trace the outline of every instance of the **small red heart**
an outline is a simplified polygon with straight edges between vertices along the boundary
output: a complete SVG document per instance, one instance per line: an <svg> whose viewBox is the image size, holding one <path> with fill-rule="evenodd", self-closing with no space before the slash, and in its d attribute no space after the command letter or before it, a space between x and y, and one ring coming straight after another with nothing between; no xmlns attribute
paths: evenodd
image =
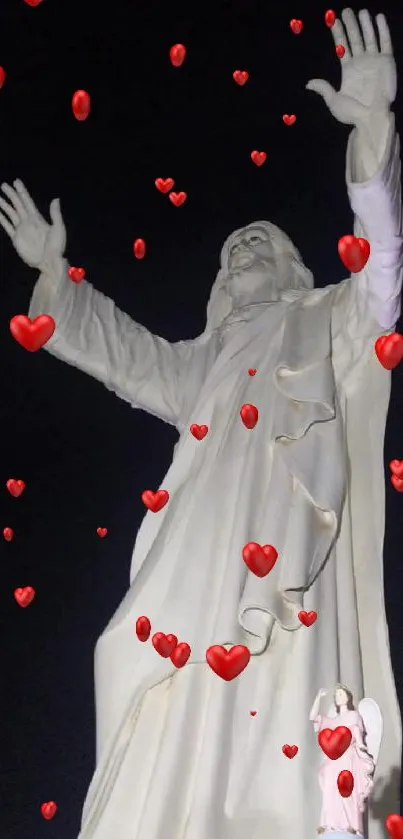
<svg viewBox="0 0 403 839"><path fill-rule="evenodd" d="M174 179L170 178L162 179L164 178L158 178L154 181L156 186L159 191L165 194L169 192L173 187L175 182L174 183Z"/></svg>
<svg viewBox="0 0 403 839"><path fill-rule="evenodd" d="M146 244L144 240L140 238L135 240L133 246L133 250L134 254L137 259L143 259L146 253Z"/></svg>
<svg viewBox="0 0 403 839"><path fill-rule="evenodd" d="M392 473L400 478L403 478L403 460L399 460L395 459L389 463L390 470L391 468Z"/></svg>
<svg viewBox="0 0 403 839"><path fill-rule="evenodd" d="M334 26L336 19L336 15L334 11L332 10L328 10L325 14L325 23L327 27L331 28Z"/></svg>
<svg viewBox="0 0 403 839"><path fill-rule="evenodd" d="M285 744L282 748L282 750L285 756L286 756L290 759L294 758L298 752L298 746L294 745Z"/></svg>
<svg viewBox="0 0 403 839"><path fill-rule="evenodd" d="M24 315L17 315L10 320L10 331L15 340L28 351L33 352L37 351L46 344L54 333L56 324L53 318L48 315L40 315L33 320Z"/></svg>
<svg viewBox="0 0 403 839"><path fill-rule="evenodd" d="M142 616L137 619L136 624L136 634L138 638L142 642L146 642L149 638L151 631L151 624L149 620L146 616Z"/></svg>
<svg viewBox="0 0 403 839"><path fill-rule="evenodd" d="M258 543L250 542L245 545L242 551L242 555L245 563L250 570L257 576L261 578L265 577L271 571L275 564L278 556L276 549L270 545L266 545L262 546Z"/></svg>
<svg viewBox="0 0 403 839"><path fill-rule="evenodd" d="M250 716L254 717L257 713L256 711L250 711L249 714L250 712Z"/></svg>
<svg viewBox="0 0 403 839"><path fill-rule="evenodd" d="M342 44L338 44L340 45L337 45L335 51L336 51L336 55L340 58L343 58L345 54L345 48Z"/></svg>
<svg viewBox="0 0 403 839"><path fill-rule="evenodd" d="M299 620L306 626L308 627L312 625L317 619L317 612L312 610L312 611L308 612L304 611L299 611L298 616Z"/></svg>
<svg viewBox="0 0 403 839"><path fill-rule="evenodd" d="M248 404L244 404L240 410L240 414L242 421L246 428L250 430L254 428L258 421L258 409L254 405Z"/></svg>
<svg viewBox="0 0 403 839"><path fill-rule="evenodd" d="M267 154L262 151L258 151L254 150L256 151L252 151L251 156L252 161L259 167L263 165L267 158Z"/></svg>
<svg viewBox="0 0 403 839"><path fill-rule="evenodd" d="M177 207L183 205L187 198L187 194L183 191L178 193L172 192L169 194L169 198L173 205Z"/></svg>
<svg viewBox="0 0 403 839"><path fill-rule="evenodd" d="M303 28L303 20L293 19L290 22L290 27L293 33L297 35L300 34Z"/></svg>
<svg viewBox="0 0 403 839"><path fill-rule="evenodd" d="M165 506L169 499L169 493L165 490L161 489L155 492L147 490L142 493L142 498L143 502L147 508L153 512L158 512Z"/></svg>
<svg viewBox="0 0 403 839"><path fill-rule="evenodd" d="M332 760L336 760L342 756L346 752L350 745L352 737L352 733L350 729L344 726L338 726L333 730L328 728L321 731L318 735L318 742L324 753Z"/></svg>
<svg viewBox="0 0 403 839"><path fill-rule="evenodd" d="M57 806L55 802L50 801L42 804L40 809L43 817L47 820L51 820L55 815L57 810Z"/></svg>
<svg viewBox="0 0 403 839"><path fill-rule="evenodd" d="M14 497L19 497L25 489L25 484L23 480L9 479L6 484L6 486L10 494Z"/></svg>
<svg viewBox="0 0 403 839"><path fill-rule="evenodd" d="M249 376L255 376L257 371L257 369L255 368L249 368L248 371Z"/></svg>
<svg viewBox="0 0 403 839"><path fill-rule="evenodd" d="M68 270L68 274L71 280L76 283L79 284L85 278L86 272L84 268L80 267L70 267Z"/></svg>
<svg viewBox="0 0 403 839"><path fill-rule="evenodd" d="M237 70L233 72L233 77L235 81L238 85L242 86L248 81L249 77L249 73L246 71Z"/></svg>
<svg viewBox="0 0 403 839"><path fill-rule="evenodd" d="M33 600L35 596L35 590L31 586L27 586L27 587L15 589L14 594L15 599L20 607L25 608L30 605Z"/></svg>
<svg viewBox="0 0 403 839"><path fill-rule="evenodd" d="M3 86L5 81L6 75L4 68L0 66L0 90Z"/></svg>
<svg viewBox="0 0 403 839"><path fill-rule="evenodd" d="M391 478L391 482L394 488L399 492L403 492L403 479L394 474L392 474Z"/></svg>
<svg viewBox="0 0 403 839"><path fill-rule="evenodd" d="M397 814L390 814L385 821L385 825L388 832L392 839L403 839L403 817Z"/></svg>
<svg viewBox="0 0 403 839"><path fill-rule="evenodd" d="M337 784L339 792L342 797L347 798L351 796L354 786L354 779L352 773L348 770L342 770L339 774L337 780Z"/></svg>
<svg viewBox="0 0 403 839"><path fill-rule="evenodd" d="M293 125L296 121L296 115L294 114L290 115L286 114L284 114L282 118L283 118L284 123L288 126L289 126Z"/></svg>
<svg viewBox="0 0 403 839"><path fill-rule="evenodd" d="M390 333L392 334L380 336L375 343L375 351L379 361L385 369L390 370L394 369L399 364L403 357L403 335L396 333Z"/></svg>
<svg viewBox="0 0 403 839"><path fill-rule="evenodd" d="M177 44L172 46L169 53L171 64L175 67L180 67L183 63L185 59L186 55L186 47L182 44Z"/></svg>
<svg viewBox="0 0 403 839"><path fill-rule="evenodd" d="M12 529L8 527L6 527L3 529L3 533L4 539L8 542L9 542L13 539L14 533Z"/></svg>
<svg viewBox="0 0 403 839"><path fill-rule="evenodd" d="M178 644L178 640L176 636L172 634L166 635L161 632L156 632L152 637L152 643L157 652L164 658L169 658Z"/></svg>
<svg viewBox="0 0 403 839"><path fill-rule="evenodd" d="M357 273L363 269L369 259L370 253L370 243L365 239L351 235L347 235L340 238L338 244L338 251L340 258L347 269L353 273Z"/></svg>
<svg viewBox="0 0 403 839"><path fill-rule="evenodd" d="M91 100L89 94L83 90L79 90L74 93L72 100L72 107L73 113L75 117L78 121L84 121L88 118L91 108Z"/></svg>
<svg viewBox="0 0 403 839"><path fill-rule="evenodd" d="M206 660L210 667L215 673L226 681L230 681L238 676L246 667L250 659L250 652L248 648L242 645L235 645L228 651L222 645L213 645L208 648L206 652Z"/></svg>
<svg viewBox="0 0 403 839"><path fill-rule="evenodd" d="M191 649L189 645L185 642L180 642L175 648L171 654L170 658L175 667L180 668L184 666L187 662L189 658L191 653Z"/></svg>
<svg viewBox="0 0 403 839"><path fill-rule="evenodd" d="M193 424L190 427L190 431L195 438L200 441L201 440L207 435L208 431L209 430L207 425L203 425Z"/></svg>
<svg viewBox="0 0 403 839"><path fill-rule="evenodd" d="M107 534L108 531L107 528L103 527L98 527L96 532L100 538L104 538Z"/></svg>

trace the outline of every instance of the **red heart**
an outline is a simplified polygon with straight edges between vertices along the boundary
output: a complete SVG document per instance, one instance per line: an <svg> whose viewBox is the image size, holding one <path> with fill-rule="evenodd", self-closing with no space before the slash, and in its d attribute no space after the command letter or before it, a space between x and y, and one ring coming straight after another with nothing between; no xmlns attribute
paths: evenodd
<svg viewBox="0 0 403 839"><path fill-rule="evenodd" d="M186 47L182 44L177 44L172 46L169 53L171 64L176 67L180 67L183 63L185 59L186 55Z"/></svg>
<svg viewBox="0 0 403 839"><path fill-rule="evenodd" d="M91 100L89 95L86 91L82 90L77 90L73 96L72 101L72 107L73 113L75 117L78 121L83 121L87 119L89 115L91 107Z"/></svg>
<svg viewBox="0 0 403 839"><path fill-rule="evenodd" d="M267 154L266 153L262 151L261 152L254 150L256 151L252 151L251 156L252 161L258 166L259 166L263 165L267 158Z"/></svg>
<svg viewBox="0 0 403 839"><path fill-rule="evenodd" d="M403 817L397 814L390 814L385 821L385 825L388 832L393 839L403 839Z"/></svg>
<svg viewBox="0 0 403 839"><path fill-rule="evenodd" d="M164 178L158 178L154 181L156 186L159 191L165 194L169 192L173 187L175 182L174 183L174 179L170 178L162 179Z"/></svg>
<svg viewBox="0 0 403 839"><path fill-rule="evenodd" d="M340 58L343 58L345 54L345 48L342 44L338 44L340 45L337 45L335 51L336 51L336 55Z"/></svg>
<svg viewBox="0 0 403 839"><path fill-rule="evenodd" d="M183 191L178 193L172 192L169 194L169 198L173 204L177 207L181 206L185 202L187 198L187 194Z"/></svg>
<svg viewBox="0 0 403 839"><path fill-rule="evenodd" d="M317 619L317 612L312 610L312 611L308 612L304 611L299 611L298 616L299 620L306 626L308 627L312 625Z"/></svg>
<svg viewBox="0 0 403 839"><path fill-rule="evenodd" d="M282 750L285 756L286 756L290 759L294 758L298 752L298 746L285 744L282 748Z"/></svg>
<svg viewBox="0 0 403 839"><path fill-rule="evenodd" d="M20 607L25 608L30 605L33 600L35 596L35 590L31 586L27 586L27 587L15 589L14 594L15 599Z"/></svg>
<svg viewBox="0 0 403 839"><path fill-rule="evenodd" d="M237 70L233 72L233 77L235 81L238 85L242 86L248 81L249 77L249 73L246 71Z"/></svg>
<svg viewBox="0 0 403 839"><path fill-rule="evenodd" d="M48 315L40 315L33 320L24 315L17 315L10 320L10 331L15 340L27 350L31 352L35 352L46 344L53 334L55 330L55 321Z"/></svg>
<svg viewBox="0 0 403 839"><path fill-rule="evenodd" d="M248 404L244 404L241 409L240 413L242 421L247 429L251 430L255 427L258 421L258 409L254 405Z"/></svg>
<svg viewBox="0 0 403 839"><path fill-rule="evenodd" d="M336 15L334 11L332 10L328 10L325 14L325 22L327 27L332 28L336 20Z"/></svg>
<svg viewBox="0 0 403 839"><path fill-rule="evenodd" d="M0 90L3 86L5 81L6 75L4 68L0 66Z"/></svg>
<svg viewBox="0 0 403 839"><path fill-rule="evenodd" d="M254 717L255 716L257 712L255 711L250 711L250 716Z"/></svg>
<svg viewBox="0 0 403 839"><path fill-rule="evenodd" d="M50 801L42 804L41 809L42 816L47 820L51 820L54 816L57 810L57 806L55 802Z"/></svg>
<svg viewBox="0 0 403 839"><path fill-rule="evenodd" d="M86 274L86 272L84 268L80 267L69 267L68 272L69 276L72 281L78 284L79 283L83 280Z"/></svg>
<svg viewBox="0 0 403 839"><path fill-rule="evenodd" d="M395 332L388 335L380 336L375 343L375 351L379 361L385 369L390 370L394 369L399 364L403 357L403 335Z"/></svg>
<svg viewBox="0 0 403 839"><path fill-rule="evenodd" d="M235 645L228 651L222 645L213 645L206 650L206 660L210 667L215 673L226 681L230 681L239 675L246 667L250 659L250 652L248 648L242 645Z"/></svg>
<svg viewBox="0 0 403 839"><path fill-rule="evenodd" d="M97 529L97 533L100 538L104 538L107 534L107 528L103 527L98 527Z"/></svg>
<svg viewBox="0 0 403 839"><path fill-rule="evenodd" d="M169 493L165 490L161 489L155 492L147 490L142 493L142 498L143 502L147 508L153 512L158 512L165 506L169 499Z"/></svg>
<svg viewBox="0 0 403 839"><path fill-rule="evenodd" d="M283 115L283 120L286 125L289 126L293 125L296 121L296 115L294 114L290 115L286 114Z"/></svg>
<svg viewBox="0 0 403 839"><path fill-rule="evenodd" d="M133 250L134 254L137 259L143 259L145 255L146 251L146 244L144 240L140 238L134 241Z"/></svg>
<svg viewBox="0 0 403 839"><path fill-rule="evenodd" d="M207 425L203 425L193 424L190 427L190 431L194 437L200 441L201 440L207 435L208 431L209 430Z"/></svg>
<svg viewBox="0 0 403 839"><path fill-rule="evenodd" d="M335 760L341 757L346 752L350 745L352 737L352 733L350 729L344 726L338 726L333 730L328 728L321 731L318 736L318 742L323 751L330 759Z"/></svg>
<svg viewBox="0 0 403 839"><path fill-rule="evenodd" d="M191 649L189 645L185 642L180 642L175 648L171 654L170 658L175 667L180 668L184 666L187 662L189 658L191 653Z"/></svg>
<svg viewBox="0 0 403 839"><path fill-rule="evenodd" d="M25 484L23 480L9 479L6 484L6 486L10 494L14 497L19 497L25 489Z"/></svg>
<svg viewBox="0 0 403 839"><path fill-rule="evenodd" d="M256 368L249 368L248 370L248 374L251 376L255 376L256 372L257 372Z"/></svg>
<svg viewBox="0 0 403 839"><path fill-rule="evenodd" d="M136 634L138 638L141 642L146 642L150 636L151 630L151 624L149 620L146 616L142 616L137 619L136 624Z"/></svg>
<svg viewBox="0 0 403 839"><path fill-rule="evenodd" d="M351 235L347 235L340 238L338 244L338 253L345 267L353 273L357 273L363 269L369 259L370 253L370 243L365 239Z"/></svg>
<svg viewBox="0 0 403 839"><path fill-rule="evenodd" d="M25 0L25 3L28 5L32 7L37 7L43 1L41 0Z"/></svg>
<svg viewBox="0 0 403 839"><path fill-rule="evenodd" d="M153 635L152 639L152 643L157 652L164 658L169 658L178 644L178 640L176 636L172 634L165 635L163 632L158 632Z"/></svg>
<svg viewBox="0 0 403 839"><path fill-rule="evenodd" d="M266 545L262 546L258 543L250 542L245 545L242 551L242 554L244 561L250 570L257 576L261 578L266 576L271 571L274 566L278 556L276 549L270 545Z"/></svg>
<svg viewBox="0 0 403 839"><path fill-rule="evenodd" d="M391 478L391 482L394 488L399 492L403 492L403 479L394 474L392 474Z"/></svg>
<svg viewBox="0 0 403 839"><path fill-rule="evenodd" d="M3 535L5 540L9 542L13 539L14 533L12 529L8 527L5 527L3 530Z"/></svg>
<svg viewBox="0 0 403 839"><path fill-rule="evenodd" d="M354 786L354 779L352 773L348 770L342 770L339 774L337 780L337 784L339 792L342 797L347 798L351 796Z"/></svg>
<svg viewBox="0 0 403 839"><path fill-rule="evenodd" d="M399 477L399 478L403 478L403 460L399 460L395 459L390 462L389 466L393 474Z"/></svg>
<svg viewBox="0 0 403 839"><path fill-rule="evenodd" d="M299 35L303 28L303 20L293 19L290 22L290 27L294 34L295 34Z"/></svg>

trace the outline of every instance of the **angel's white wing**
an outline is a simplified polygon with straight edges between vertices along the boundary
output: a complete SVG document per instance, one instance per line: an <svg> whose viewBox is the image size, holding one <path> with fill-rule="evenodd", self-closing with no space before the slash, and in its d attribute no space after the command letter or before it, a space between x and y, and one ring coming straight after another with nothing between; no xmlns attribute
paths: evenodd
<svg viewBox="0 0 403 839"><path fill-rule="evenodd" d="M383 734L383 719L381 711L375 700L365 697L360 702L357 710L363 720L366 736L366 744L367 750L373 759L376 766L378 758Z"/></svg>

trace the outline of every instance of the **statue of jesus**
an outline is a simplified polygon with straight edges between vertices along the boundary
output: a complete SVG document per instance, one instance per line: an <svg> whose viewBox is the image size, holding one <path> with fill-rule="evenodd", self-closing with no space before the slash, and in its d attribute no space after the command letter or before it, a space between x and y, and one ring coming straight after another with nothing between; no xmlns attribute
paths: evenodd
<svg viewBox="0 0 403 839"><path fill-rule="evenodd" d="M222 248L220 268L208 304L206 329L199 338L171 343L137 324L88 282L72 283L65 258L66 234L58 200L51 202L49 226L20 181L1 187L0 222L21 258L40 271L28 315L51 314L57 329L45 348L53 355L97 378L134 408L142 409L177 427L179 435L172 464L161 484L170 500L157 514L149 510L136 537L128 592L97 643L95 658L97 737L97 766L86 800L79 839L308 839L316 834L320 801L317 780L320 752L308 721L312 694L321 685L348 684L357 700L368 695L378 703L384 718L384 734L374 780L373 800L382 799L369 818L369 839L385 836L380 813L398 812L398 776L400 768L400 720L390 659L383 593L382 556L384 521L383 441L391 378L374 353L375 338L393 329L400 312L403 254L399 141L390 107L396 96L396 70L386 18L346 9L331 31L336 44L344 46L341 89L335 92L326 81L314 80L306 86L321 95L336 120L352 126L347 149L346 179L356 235L369 240L372 254L364 268L338 284L314 290L313 279L289 238L273 224L257 221L232 234ZM135 637L137 617L148 616L154 632L172 633L191 646L191 657L181 669ZM205 662L209 645L246 645L252 654L247 668L233 681L222 680ZM279 557L264 579L255 575L242 560L242 548L249 542L274 545ZM246 429L239 415L243 404L256 405L260 417L254 429ZM189 430L192 423L209 426L204 440L196 440ZM317 611L317 620L310 627L301 624L300 611ZM298 745L298 755L289 759L282 751L284 744Z"/></svg>

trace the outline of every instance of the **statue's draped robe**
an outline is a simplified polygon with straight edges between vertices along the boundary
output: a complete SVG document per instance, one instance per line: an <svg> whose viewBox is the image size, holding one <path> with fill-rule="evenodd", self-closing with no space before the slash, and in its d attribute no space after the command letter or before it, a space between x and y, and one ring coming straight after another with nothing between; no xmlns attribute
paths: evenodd
<svg viewBox="0 0 403 839"><path fill-rule="evenodd" d="M316 831L321 806L317 773L322 757L309 721L310 704L319 686L331 689L338 680L351 688L357 701L365 694L376 699L384 716L384 735L376 776L375 793L383 802L370 824L370 839L384 837L383 817L397 810L400 762L400 721L390 661L383 593L382 551L384 524L383 440L391 377L373 353L376 337L393 328L399 314L402 256L399 145L392 120L385 154L376 175L365 183L353 184L348 151L347 182L358 234L370 239L372 252L365 270L338 285L303 293L284 294L280 302L245 311L245 321L190 341L171 344L140 327L85 281L76 287L67 277L43 273L32 296L30 316L45 312L54 316L58 328L46 348L54 355L95 376L125 400L177 426L180 433L172 465L160 485L170 493L170 501L160 513L148 512L137 534L129 590L98 643L96 653L97 767L85 803L80 839L265 839L306 839ZM189 663L180 671L135 637L134 625L138 615L148 615L154 632L174 633L193 648ZM204 661L209 644L247 644L253 655L245 671L230 684L220 679ZM242 561L242 546L249 541L274 544L280 554L274 570L263 579L254 576ZM259 422L253 431L244 428L238 412L245 401L259 407ZM318 611L317 623L307 629L297 620L300 608ZM208 437L199 442L188 432L191 422L209 425ZM298 755L291 761L281 753L284 743L299 745ZM248 376L248 367L258 368L255 377Z"/></svg>

